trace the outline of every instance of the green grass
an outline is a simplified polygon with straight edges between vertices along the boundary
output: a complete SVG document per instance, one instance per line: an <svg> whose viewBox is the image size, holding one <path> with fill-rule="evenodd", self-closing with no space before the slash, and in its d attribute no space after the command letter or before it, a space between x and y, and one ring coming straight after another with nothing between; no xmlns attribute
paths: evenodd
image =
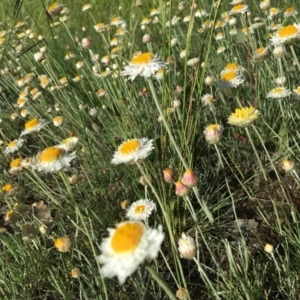
<svg viewBox="0 0 300 300"><path fill-rule="evenodd" d="M283 10L273 21L260 11L257 1L248 1L251 17L236 16L237 35L228 34L233 27L228 24L222 29L201 29L204 21L211 20L215 25L231 7L225 0L218 9L205 0L198 4L198 8L205 8L208 14L204 19L192 16L190 8L194 2L186 1L180 11L178 7L179 1L173 1L163 10L164 1L143 1L142 6L136 7L133 0L121 1L112 5L107 1L93 0L91 10L81 12L84 2L63 1L70 10L67 21L59 23L59 16L47 17L45 10L52 2L22 0L18 11L14 10L15 2L7 3L0 14L0 29L7 32L0 49L0 86L1 150L0 188L11 182L13 190L0 196L0 269L0 299L174 299L179 288L186 289L186 299L299 299L300 234L299 221L300 198L299 189L299 97L294 94L282 99L267 98L267 94L277 86L276 78L286 76L285 87L293 92L299 85L299 41L285 47L286 54L278 60L272 54L260 61L253 59L256 48L269 46L272 53L270 38L273 32L267 28L274 22L284 26L299 23L299 16L285 18L283 13L290 6L300 9L296 1L273 1L272 6ZM162 226L165 236L157 258L143 262L122 286L116 278L105 278L100 275L101 265L95 260L101 253L100 246L115 224L128 220L121 204L126 200L130 203L147 198L153 200L157 208L145 223L151 228ZM76 157L69 166L55 172L45 173L29 168L11 174L10 163L15 158L34 158L47 147L56 145L69 136L77 136ZM138 76L133 82L120 74L137 51L152 52L168 63L162 80ZM145 137L153 140L154 148L149 156L138 163L114 165L110 162L118 146L128 139ZM171 167L178 171L178 181L189 167L198 175L198 183L183 198L175 195L175 185L164 181L163 170ZM115 16L121 16L126 22L128 31L119 41L120 51L106 66L100 58L114 54L110 40L115 37L117 27L111 26L102 33L97 33L93 26L99 23L109 24ZM15 152L5 155L7 144L20 136L26 122L36 117L47 120L49 124L36 134L23 136L23 146ZM241 128L228 123L228 118L235 109L253 105L261 114L249 128ZM220 74L226 65L234 62L243 67L241 85L224 90L219 88ZM183 232L195 239L197 250L192 260L181 258L178 249L178 241ZM216 145L207 144L203 132L207 125L218 123L223 127L221 139ZM20 115L21 108L15 106L21 92L29 91L26 117ZM156 21L142 28L140 24L153 7L162 9ZM53 242L59 237L68 237L72 244L68 252L59 252ZM242 28L255 22L254 17L259 17L264 26L245 36ZM42 63L35 61L34 56L45 45L48 50ZM17 81L29 73L34 73L33 79L21 87ZM211 105L204 105L200 99L206 94L211 94L215 100ZM81 48L81 40L87 37L93 42L90 50ZM181 17L177 25L168 27L164 24L174 16ZM295 164L292 171L284 171L284 158ZM39 79L42 74L52 80L44 89ZM60 127L54 126L52 119L61 115L64 121ZM35 100L30 93L36 87L42 94ZM29 32L21 39L17 35L30 29L34 36L29 39ZM225 37L222 41L215 41L216 33L222 31ZM144 34L150 34L151 42L146 44L141 41ZM263 250L267 243L275 247L271 254ZM78 279L70 274L73 268L80 268ZM151 178L144 186L139 182L141 176ZM198 58L199 64L188 66L188 60ZM215 79L211 86L205 83L208 75ZM65 55L71 51L77 57L66 60ZM104 98L96 95L100 88L106 91ZM174 99L181 102L179 108L172 107ZM111 73L108 77L100 76L107 68ZM85 63L82 69L75 68L78 61ZM14 28L20 20L26 23L18 29ZM219 46L227 48L223 53L217 54ZM171 46L171 38L177 38L177 45ZM81 77L79 83L72 80L77 74ZM99 53L99 60L95 62L91 57ZM93 107L98 111L94 116L89 113ZM180 58L181 51L186 49L186 57ZM68 84L59 82L65 76ZM189 14L190 22L182 22ZM17 113L16 119L10 118L13 112Z"/></svg>

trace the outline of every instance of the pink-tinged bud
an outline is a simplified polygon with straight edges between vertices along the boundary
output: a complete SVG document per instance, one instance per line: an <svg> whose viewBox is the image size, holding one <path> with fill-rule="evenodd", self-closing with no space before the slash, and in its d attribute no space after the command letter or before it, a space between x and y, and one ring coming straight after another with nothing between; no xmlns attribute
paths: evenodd
<svg viewBox="0 0 300 300"><path fill-rule="evenodd" d="M175 194L178 196L182 196L182 197L187 195L189 192L189 188L184 185L179 181L178 181L176 182L175 183Z"/></svg>
<svg viewBox="0 0 300 300"><path fill-rule="evenodd" d="M221 125L217 124L212 124L210 125L209 125L205 128L204 133L206 141L210 144L214 144L218 143L221 137L222 131L223 129Z"/></svg>
<svg viewBox="0 0 300 300"><path fill-rule="evenodd" d="M180 94L183 90L183 87L181 86L176 86L176 92Z"/></svg>
<svg viewBox="0 0 300 300"><path fill-rule="evenodd" d="M87 38L83 38L85 39L82 39L82 48L86 49L90 49L92 45L92 43L91 39Z"/></svg>
<svg viewBox="0 0 300 300"><path fill-rule="evenodd" d="M149 34L145 34L142 38L142 42L145 43L149 43L151 40L151 36Z"/></svg>
<svg viewBox="0 0 300 300"><path fill-rule="evenodd" d="M196 254L197 248L196 244L194 240L191 236L189 236L184 233L182 233L182 235L178 242L178 249L181 257L187 259L192 259Z"/></svg>
<svg viewBox="0 0 300 300"><path fill-rule="evenodd" d="M185 185L186 187L191 188L197 185L198 181L198 177L197 176L191 169L187 169L183 175L182 180L181 178L181 183Z"/></svg>
<svg viewBox="0 0 300 300"><path fill-rule="evenodd" d="M177 171L171 168L166 168L168 169L163 170L163 174L164 180L168 183L172 183L176 181L177 179L177 175L178 177Z"/></svg>

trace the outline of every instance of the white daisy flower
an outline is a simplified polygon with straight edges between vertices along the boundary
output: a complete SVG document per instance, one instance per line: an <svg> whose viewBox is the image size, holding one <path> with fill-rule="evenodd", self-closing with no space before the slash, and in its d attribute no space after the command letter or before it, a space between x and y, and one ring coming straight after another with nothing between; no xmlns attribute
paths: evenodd
<svg viewBox="0 0 300 300"><path fill-rule="evenodd" d="M275 46L285 44L290 44L299 39L300 37L300 25L296 24L292 25L288 25L278 30L271 38L271 44Z"/></svg>
<svg viewBox="0 0 300 300"><path fill-rule="evenodd" d="M153 259L157 257L162 242L164 238L161 225L156 229L148 228L142 223L138 221L129 221L127 222L123 222L116 225L116 229L108 229L109 233L109 237L103 239L100 248L102 254L96 258L102 265L100 272L103 277L107 277L110 278L117 275L120 285L124 283L127 277L131 275L145 259Z"/></svg>
<svg viewBox="0 0 300 300"><path fill-rule="evenodd" d="M212 94L205 94L205 95L201 97L202 104L205 106L210 105L208 106L212 105L215 100L216 99L214 99Z"/></svg>
<svg viewBox="0 0 300 300"><path fill-rule="evenodd" d="M156 209L156 206L154 202L150 200L146 199L143 199L133 202L127 210L126 215L127 218L133 221L146 221L150 215L151 215L152 211Z"/></svg>
<svg viewBox="0 0 300 300"><path fill-rule="evenodd" d="M70 163L76 156L75 152L69 153L66 152L66 150L60 147L55 146L53 147L49 147L37 154L37 155L32 163L31 167L34 169L47 173L52 172L56 172L67 166L67 167L70 166Z"/></svg>
<svg viewBox="0 0 300 300"><path fill-rule="evenodd" d="M63 140L60 144L55 147L58 147L63 148L66 152L70 152L70 151L74 150L78 143L78 139L79 140L76 136L72 136L72 137L67 138Z"/></svg>
<svg viewBox="0 0 300 300"><path fill-rule="evenodd" d="M44 127L49 124L49 122L43 119L42 119L35 118L25 123L25 126L24 124L25 129L22 131L21 136L38 132Z"/></svg>
<svg viewBox="0 0 300 300"><path fill-rule="evenodd" d="M240 4L234 6L233 7L230 11L229 14L231 15L244 14L246 13L248 9L248 5Z"/></svg>
<svg viewBox="0 0 300 300"><path fill-rule="evenodd" d="M284 87L278 87L273 89L267 94L267 98L275 98L273 99L284 98L290 96L291 92L291 91Z"/></svg>
<svg viewBox="0 0 300 300"><path fill-rule="evenodd" d="M293 7L289 7L289 9L288 7L284 13L284 17L286 18L290 17L295 16L298 14L297 10Z"/></svg>
<svg viewBox="0 0 300 300"><path fill-rule="evenodd" d="M117 165L115 164L128 163L137 162L138 160L146 158L150 153L153 148L154 150L153 144L153 140L150 140L146 138L141 138L143 139L131 139L124 142L119 146L117 151L115 151L113 158L111 162L111 163Z"/></svg>
<svg viewBox="0 0 300 300"><path fill-rule="evenodd" d="M19 138L20 139L16 139L8 143L4 151L4 152L7 156L8 153L12 153L16 151L20 148L22 147L24 140Z"/></svg>
<svg viewBox="0 0 300 300"><path fill-rule="evenodd" d="M149 52L145 52L147 53L143 53L135 55L132 59L128 66L125 66L123 71L120 73L124 76L129 76L129 78L132 82L137 76L147 77L147 78L156 73L159 69L166 68L166 63L164 62L156 55L155 56Z"/></svg>
<svg viewBox="0 0 300 300"><path fill-rule="evenodd" d="M235 88L240 85L244 82L244 78L243 78L242 74L239 73L235 71L231 71L227 72L221 73L221 80L218 84L219 89L227 89L233 87Z"/></svg>

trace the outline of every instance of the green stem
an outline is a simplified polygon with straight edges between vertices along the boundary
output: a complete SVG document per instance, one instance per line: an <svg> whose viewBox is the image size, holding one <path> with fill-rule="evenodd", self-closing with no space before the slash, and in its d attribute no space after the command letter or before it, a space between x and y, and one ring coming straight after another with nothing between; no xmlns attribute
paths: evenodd
<svg viewBox="0 0 300 300"><path fill-rule="evenodd" d="M166 293L168 295L169 299L173 300L177 300L176 296L173 293L166 283L154 269L148 264L146 264L145 267L147 271L151 274L153 278L161 287Z"/></svg>
<svg viewBox="0 0 300 300"><path fill-rule="evenodd" d="M160 106L156 92L152 81L150 80L152 79L147 79L148 84L150 89L155 103L159 113L163 121L163 123L166 129L172 143L182 163L186 169L188 169L188 165L184 158L183 157L177 144L174 138L170 128L165 118Z"/></svg>

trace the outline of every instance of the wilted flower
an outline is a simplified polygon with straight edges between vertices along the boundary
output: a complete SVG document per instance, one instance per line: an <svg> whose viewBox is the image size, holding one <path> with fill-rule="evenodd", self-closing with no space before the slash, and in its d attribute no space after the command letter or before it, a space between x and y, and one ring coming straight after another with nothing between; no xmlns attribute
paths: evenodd
<svg viewBox="0 0 300 300"><path fill-rule="evenodd" d="M63 236L64 237L59 237L54 241L54 245L60 253L61 252L68 252L71 246L71 241L69 237Z"/></svg>

